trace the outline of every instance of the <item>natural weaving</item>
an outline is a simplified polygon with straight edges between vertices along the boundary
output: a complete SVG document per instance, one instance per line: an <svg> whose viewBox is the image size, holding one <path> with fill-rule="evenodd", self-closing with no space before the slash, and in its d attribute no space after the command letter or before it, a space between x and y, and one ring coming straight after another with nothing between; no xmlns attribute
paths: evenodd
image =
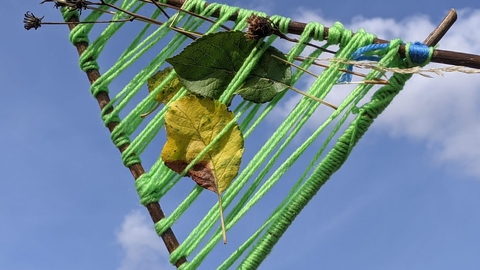
<svg viewBox="0 0 480 270"><path fill-rule="evenodd" d="M385 72L394 68L402 70L425 65L431 61L434 44L405 43L399 39L382 44L374 44L377 37L360 29L353 32L336 23L328 29L316 21L306 25L295 43L280 38L287 33L291 19L272 15L268 20L281 32L259 39L218 100L233 112L234 117L200 154L199 158L207 153L236 122L245 140L245 148L239 173L222 196L222 203L225 214L225 224L229 237L236 239L225 246L221 243L218 206L213 195L170 169L159 156L165 139L165 116L172 103L189 94L185 86L149 117L141 117L157 104L155 96L175 78L176 73L173 69L154 90L148 93L147 88L148 80L161 69L171 66L166 62L194 41L187 34L175 32L175 27L181 27L182 31L206 35L227 30L220 26L228 25L235 31L246 31L250 16L267 17L266 14L220 4L208 4L199 0L185 1L178 15L168 18L150 1L127 0L121 1L104 1L89 13L79 14L86 6L67 6L61 10L65 20L71 23L70 41L79 49L81 69L87 73L92 84L90 91L102 107L102 119L111 132L112 143L122 151L123 164L132 170L141 203L148 208L155 222L155 231L164 239L171 252L170 261L180 269L197 269L208 256L214 256L218 269L257 269L302 210L330 177L341 167L361 137L401 90L413 73ZM268 102L258 103L241 99L236 91L243 85L266 51L272 45L281 49L292 68L291 85ZM287 88L301 89L318 100L341 96L335 92L351 80L352 61L375 60L375 67L336 101L337 109L329 108L313 98L299 95ZM183 232L187 231L177 247L175 236L170 228L175 228L176 223L181 223ZM84 22L98 22L107 18L116 21L108 24L74 23L78 16ZM318 58L329 58L328 66L320 69L317 65ZM158 204L169 202L165 217ZM215 20L211 22L183 11L187 11ZM331 50L337 51L334 55L324 55ZM194 212L197 219L187 219ZM318 123L313 131L311 122ZM230 254L226 254L219 249L228 250ZM248 215L253 211L260 215Z"/></svg>

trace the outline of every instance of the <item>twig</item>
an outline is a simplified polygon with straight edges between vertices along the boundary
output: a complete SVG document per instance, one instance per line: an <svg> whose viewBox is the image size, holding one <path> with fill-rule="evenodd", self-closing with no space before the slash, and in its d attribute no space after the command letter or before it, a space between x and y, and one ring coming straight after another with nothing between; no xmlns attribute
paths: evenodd
<svg viewBox="0 0 480 270"><path fill-rule="evenodd" d="M455 10L456 9L450 9L446 16L445 17L441 22L429 35L424 41L423 43L429 46L433 46L437 44L443 37L455 22L457 19L457 14Z"/></svg>
<svg viewBox="0 0 480 270"><path fill-rule="evenodd" d="M180 245L172 229L168 227L161 236L170 254ZM153 222L156 223L165 217L163 210L158 202L156 202L145 205L150 215ZM131 164L128 168L136 181L141 175L145 173L144 169L141 163ZM105 92L100 92L95 97L102 111L110 102L109 94ZM99 71L96 69L90 69L85 72L91 84L92 84L101 76ZM67 21L70 31L72 31L78 24L80 22L78 16L74 15ZM74 44L80 56L84 53L88 46L87 42L78 42ZM111 133L119 123L112 120L107 126L107 127ZM181 257L175 264L177 268L186 262L186 257ZM117 147L122 154L128 147L129 144L127 143ZM105 116L113 111L113 106L110 106L105 112Z"/></svg>
<svg viewBox="0 0 480 270"><path fill-rule="evenodd" d="M167 19L170 19L170 17L163 8L159 5L157 1L152 1L153 4L160 10L161 10L161 12L165 15Z"/></svg>
<svg viewBox="0 0 480 270"><path fill-rule="evenodd" d="M100 0L100 3L102 3L102 5L105 5L111 8L122 12L131 16L134 16L140 18L146 22L152 23L154 24L163 25L164 23L152 19L145 16L139 15L131 12L127 10L123 9L111 4L107 3L103 0ZM171 29L188 37L194 40L198 37L193 36L190 32L187 32L181 29L175 28L171 28Z"/></svg>
<svg viewBox="0 0 480 270"><path fill-rule="evenodd" d="M217 23L215 21L205 16L200 15L190 11L183 9L183 3L180 7L174 6L176 5L171 5L167 3L163 3L152 0L139 0L146 3L152 3L157 6L157 7L162 6L174 9L180 11L184 12L192 16L202 19L211 23L213 24ZM232 30L228 27L224 25L221 25L219 26L227 31L228 31Z"/></svg>
<svg viewBox="0 0 480 270"><path fill-rule="evenodd" d="M480 55L477 55L459 52L435 49L432 56L431 62L453 65L458 66L463 66L478 69L480 69ZM302 22L290 21L287 32L292 34L301 35L303 32L307 24ZM183 4L184 0L167 0L168 4L179 7ZM400 55L405 58L405 46L401 45L399 51ZM389 41L378 38L374 39L374 43L389 43ZM324 26L324 33L323 37L328 39L329 28ZM232 21L236 21L238 16L238 11L228 19ZM220 10L218 9L212 13L213 17L220 17ZM209 4L204 4L207 6Z"/></svg>

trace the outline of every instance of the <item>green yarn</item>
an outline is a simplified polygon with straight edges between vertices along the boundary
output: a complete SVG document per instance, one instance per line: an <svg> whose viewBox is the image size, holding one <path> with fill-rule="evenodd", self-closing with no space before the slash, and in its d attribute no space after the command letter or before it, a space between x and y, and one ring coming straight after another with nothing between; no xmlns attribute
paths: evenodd
<svg viewBox="0 0 480 270"><path fill-rule="evenodd" d="M160 194L159 194L161 189L158 186L158 182L153 180L152 181L152 177L149 173L145 173L138 177L138 178L135 182L136 189L138 194L139 194L141 204L146 205L153 202L158 202L160 198Z"/></svg>
<svg viewBox="0 0 480 270"><path fill-rule="evenodd" d="M261 218L258 226L223 263L219 261L219 269L231 269L237 263L239 269L256 269L270 252L283 234L301 211L333 173L341 167L356 144L376 118L389 104L412 75L395 74L389 79L390 83L376 91L369 102L359 107L360 102L373 88L372 84L358 84L329 116L304 141L295 142L306 128L307 122L314 117L321 104L303 96L249 160L243 160L242 170L222 196L226 230L234 230L236 225L278 185L284 185L287 172L301 166L301 176L293 181L288 181L288 194L280 199L272 213ZM165 65L165 60L176 54L190 41L183 35L174 33L169 27L172 17L160 26L144 25L135 37L122 41L122 49L115 61L90 88L93 96L119 88L117 80L123 76L128 78L113 95L110 102L102 111L101 116L104 124L119 123L110 136L116 147L129 145L122 155L123 164L127 167L141 162L147 147L152 147L160 152L160 145L150 146L163 127L168 104L147 118L139 117L157 104L153 97L176 75L174 71L148 95L144 87L149 78ZM197 269L220 241L221 233L218 224L218 205L215 203L170 256L170 261L173 265L182 257L187 257L189 262L183 264L179 269ZM284 91L267 104L256 104L244 101L233 103L234 118L220 134L187 166L184 173L199 160L237 122L246 141L252 140L256 130L267 122L267 118L276 117L273 113L290 91ZM238 14L233 30L242 30L247 27L246 18L253 14L266 16L262 13L215 3L205 6L206 2L201 0L188 0L183 8L208 17L216 10L220 8L220 16L213 24L180 12L175 24L189 31L216 32L234 14ZM137 192L143 205L162 200L182 178L164 165L159 157L135 182ZM88 37L95 24L80 24L70 33L71 43L85 42L90 43L89 47L80 58L80 68L85 71L98 69L97 61L106 53L106 45L130 23L114 23L108 25L91 43ZM354 34L337 22L329 30L328 37L322 47L338 45L339 49L334 58L347 59L359 48L372 43L375 36L360 29ZM228 104L267 48L276 42L278 37L274 35L266 38L264 46L259 42L237 73L220 98L220 102ZM342 74L339 70L347 66L340 61L333 61L313 82L306 92L319 98L326 98ZM186 211L196 203L204 189L195 184L191 191L173 211L154 225L157 234L161 235L183 217ZM310 48L305 43L324 41L324 26L316 22L310 22L306 27L296 44L292 43L286 59L291 62ZM409 58L401 59L397 52L402 41L394 40L386 50L375 52L383 57L377 66L406 68L412 65ZM299 164L301 159L321 136L325 136L319 150L315 151L307 164ZM314 49L300 65L304 69L310 68L316 58L322 56L323 50ZM130 0L122 2L122 8L135 12L146 6L146 2ZM281 32L286 33L291 19L280 16L270 16ZM296 68L292 76L292 85L303 85L304 71ZM94 10L85 20L99 20L104 13ZM380 71L373 70L367 75L366 81L383 76ZM354 113L358 115L339 137L339 133ZM182 97L188 92L183 87L169 103ZM62 10L65 20L78 13ZM116 11L114 19L125 19L126 15ZM155 10L151 16L155 18L163 16L159 10ZM162 44L166 39L169 44ZM107 1L113 4L118 1Z"/></svg>

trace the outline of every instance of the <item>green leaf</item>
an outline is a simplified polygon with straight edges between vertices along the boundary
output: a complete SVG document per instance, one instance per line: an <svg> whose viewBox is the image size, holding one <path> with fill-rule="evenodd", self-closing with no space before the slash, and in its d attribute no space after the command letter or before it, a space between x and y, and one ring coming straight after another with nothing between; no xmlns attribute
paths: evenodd
<svg viewBox="0 0 480 270"><path fill-rule="evenodd" d="M168 63L172 64L183 85L191 92L203 96L218 99L225 90L258 42L246 39L243 32L237 31L230 32L221 32L205 35L198 39L188 46L178 55L171 58L167 59ZM270 101L279 93L285 90L291 83L291 69L290 65L271 56L272 54L286 60L284 55L274 47L270 46L259 60L244 83L236 92L241 95L244 99L258 103L262 103Z"/></svg>

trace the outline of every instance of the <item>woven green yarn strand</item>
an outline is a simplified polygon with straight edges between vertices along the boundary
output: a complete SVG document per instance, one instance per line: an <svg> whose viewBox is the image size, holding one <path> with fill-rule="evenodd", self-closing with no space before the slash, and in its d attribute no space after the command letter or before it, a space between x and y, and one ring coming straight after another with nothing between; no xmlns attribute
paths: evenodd
<svg viewBox="0 0 480 270"><path fill-rule="evenodd" d="M255 248L244 261L241 266L241 269L256 269L263 260L269 253L274 245L283 234L295 218L321 187L335 171L339 169L346 159L350 150L358 141L363 135L376 117L383 111L393 98L402 88L405 82L411 75L394 74L391 80L391 84L383 87L379 89L370 102L363 106L360 110L360 114L351 124L340 138L337 143L315 170L313 174L299 192L295 194L290 204L282 210L280 216L264 235ZM391 47L391 51L396 54L399 46ZM373 112L367 116L364 112ZM354 139L351 135L355 135Z"/></svg>
<svg viewBox="0 0 480 270"><path fill-rule="evenodd" d="M220 270L225 270L232 269L231 267L242 255L255 241L260 235L267 226L270 223L265 223L254 233L228 257L217 269Z"/></svg>
<svg viewBox="0 0 480 270"><path fill-rule="evenodd" d="M302 182L311 171L314 165L317 164L320 157L323 153L327 146L331 141L335 135L351 114L352 111L359 102L368 92L373 86L373 84L359 84L345 99L338 107L338 108L329 118L325 123L329 123L341 113L346 110L341 118L327 138L322 145L319 151L314 156L298 181L297 184ZM372 70L365 79L370 80L376 77L380 77L382 73L376 70ZM323 125L315 132L323 132ZM358 32L358 34L366 34L361 28ZM366 37L370 40L373 40L374 36L370 35ZM381 61L384 62L386 58ZM292 191L296 189L293 187ZM359 36L352 38L355 39Z"/></svg>
<svg viewBox="0 0 480 270"><path fill-rule="evenodd" d="M343 39L343 35L345 32L345 28L344 28L342 23L338 22L335 22L332 27L329 28L328 35L328 43L331 44L338 44L341 42L343 42L340 45L342 48L346 42L347 41ZM351 30L350 32L350 37L351 35Z"/></svg>
<svg viewBox="0 0 480 270"><path fill-rule="evenodd" d="M147 23L139 33L135 39L133 41L125 50L119 58L123 58L125 54L126 54L138 46L144 36L150 28L155 27L156 27L156 25L150 24ZM158 9L152 14L151 19L157 19L159 15L164 14ZM136 13L138 11L134 10L132 12Z"/></svg>
<svg viewBox="0 0 480 270"><path fill-rule="evenodd" d="M290 18L277 15L272 15L274 16L270 16L270 20L274 22L278 27L279 31L283 33L287 33L288 31L288 27L291 20Z"/></svg>
<svg viewBox="0 0 480 270"><path fill-rule="evenodd" d="M324 31L324 26L318 23L313 23L311 22L307 24L303 33L307 33L309 35L301 35L301 36L298 43L290 50L288 57L288 61L291 62L293 61L295 57L301 54L307 45L306 43L311 41L313 39L310 35L310 33L319 31Z"/></svg>
<svg viewBox="0 0 480 270"><path fill-rule="evenodd" d="M251 110L247 115L244 120L240 123L240 129L244 135L244 138L248 138L250 134L249 132L247 135L246 131L252 126L252 121L256 119L256 116L259 111L262 107L262 105L260 104L255 104Z"/></svg>
<svg viewBox="0 0 480 270"><path fill-rule="evenodd" d="M106 44L115 33L127 23L122 21L122 23L110 24L104 30L88 48L81 56L79 60L80 67L84 72L92 68L90 59L97 59L100 54L103 50ZM90 14L84 21L93 21L97 20L102 16L106 14L102 12L96 11ZM117 11L113 17L112 20L123 19L126 15L119 11ZM90 32L94 25L94 24L81 24L84 25L83 30ZM135 3L131 2L128 6L126 1L121 4L126 9L130 9ZM95 90L97 90L93 84L91 89L93 96L96 96ZM133 11L135 12L145 4L141 4ZM106 10L108 7L102 5L102 9Z"/></svg>
<svg viewBox="0 0 480 270"><path fill-rule="evenodd" d="M138 43L138 41L144 30L150 26L145 26L144 29L123 53L111 68L102 74L100 78L92 84L91 89L93 96L95 96L106 87L121 73L133 62L130 58L138 54L138 51L142 49L146 51L146 47L149 42L152 47L154 43L159 40L159 36L163 36L168 33L164 32L158 36L151 36L143 41L140 45L146 46L145 47L133 46ZM117 32L124 24L110 24L96 40L92 44L87 50L85 56L91 55L94 56L98 54L105 46L107 41L109 41L111 36ZM105 111L109 109L117 97L114 97L113 101L102 111L102 118L108 125L109 120L104 118ZM157 33L162 33L162 31L167 31L169 30L161 27L157 29Z"/></svg>
<svg viewBox="0 0 480 270"><path fill-rule="evenodd" d="M94 26L94 24L79 24L70 32L69 37L70 42L74 44L77 42L88 42L88 36L86 40L79 37L80 36L84 36L88 34ZM100 10L106 10L109 8L106 6L101 6L97 8L101 9L99 10L93 10L85 19L84 21L95 21L99 19L104 13L100 11ZM80 18L80 14L77 10L73 10L65 7L60 9L63 17L65 21L69 21L73 15L74 15ZM113 4L118 0L111 0L106 2Z"/></svg>
<svg viewBox="0 0 480 270"><path fill-rule="evenodd" d="M79 24L69 32L69 38L70 42L74 45L78 43L84 42L88 44L90 43L88 35L90 31L94 24L89 25L83 24ZM69 8L62 8L61 11L64 21L69 21L74 15L80 18L79 11L73 11ZM99 69L98 63L96 62L97 56L93 57L88 57L88 62L85 66L89 69L83 69L82 61L79 59L80 66L84 71L94 69ZM94 11L87 17L91 18L96 19L102 15L100 11ZM82 55L86 54L84 52Z"/></svg>
<svg viewBox="0 0 480 270"><path fill-rule="evenodd" d="M189 194L175 210L169 216L162 219L155 224L155 230L159 236L162 234L176 222L180 217L191 205L204 190L201 186L196 185ZM186 257L190 254L187 252L183 253L177 252L179 254L175 256L173 254L170 258L170 263L175 264L178 259L180 258L176 256L184 256ZM182 243L180 247L184 247L182 248L185 249L185 243Z"/></svg>
<svg viewBox="0 0 480 270"><path fill-rule="evenodd" d="M215 30L220 28L224 23L228 21L230 17L234 15L240 9L237 7L232 7L215 3L210 3L207 7L205 11L206 13L210 14L214 12L215 10L220 9L220 15L215 22L215 24L210 28ZM212 30L211 32L207 32L209 33L213 32Z"/></svg>

